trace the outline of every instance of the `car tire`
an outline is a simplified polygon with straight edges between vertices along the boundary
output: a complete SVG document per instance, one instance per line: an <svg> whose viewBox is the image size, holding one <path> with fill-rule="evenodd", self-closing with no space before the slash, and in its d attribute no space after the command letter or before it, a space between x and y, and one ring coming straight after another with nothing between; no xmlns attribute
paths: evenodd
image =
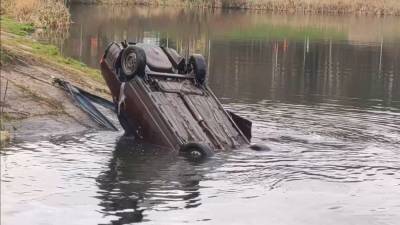
<svg viewBox="0 0 400 225"><path fill-rule="evenodd" d="M203 86L206 80L207 70L207 66L205 60L203 56L199 54L194 54L190 56L189 61L189 67L192 73L193 72L195 76L195 78L197 83Z"/></svg>
<svg viewBox="0 0 400 225"><path fill-rule="evenodd" d="M213 151L208 145L200 143L189 143L182 145L180 149L180 152L190 159L196 161L205 159L214 155L214 152Z"/></svg>
<svg viewBox="0 0 400 225"><path fill-rule="evenodd" d="M123 49L121 53L121 62L120 62L122 73L126 80L131 80L134 76L138 75L140 76L144 75L145 71L146 63L146 55L143 49L137 46L133 45L129 45L129 46Z"/></svg>

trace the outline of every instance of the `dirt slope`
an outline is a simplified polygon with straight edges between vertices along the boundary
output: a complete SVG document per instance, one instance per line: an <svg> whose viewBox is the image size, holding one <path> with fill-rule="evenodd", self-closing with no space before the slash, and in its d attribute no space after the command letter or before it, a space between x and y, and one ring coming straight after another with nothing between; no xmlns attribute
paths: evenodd
<svg viewBox="0 0 400 225"><path fill-rule="evenodd" d="M107 88L104 84L89 77L82 73L71 71L67 71L43 60L38 59L28 51L23 50L29 48L29 46L9 46L6 43L1 46L12 56L12 60L1 68L0 82L1 90L2 125L8 130L15 139L24 139L39 138L44 136L74 133L90 129L99 129L98 125L91 120L80 108L76 106L67 93L56 85L52 84L53 78L60 78L65 80L90 92L110 99ZM1 38L4 40L6 34L2 32Z"/></svg>

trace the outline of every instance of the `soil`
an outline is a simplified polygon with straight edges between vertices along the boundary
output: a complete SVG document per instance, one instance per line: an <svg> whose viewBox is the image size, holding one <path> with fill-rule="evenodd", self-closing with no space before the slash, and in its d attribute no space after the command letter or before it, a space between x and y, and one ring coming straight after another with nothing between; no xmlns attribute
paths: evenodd
<svg viewBox="0 0 400 225"><path fill-rule="evenodd" d="M31 60L18 58L12 64L1 67L1 106L4 128L10 132L13 139L24 139L22 140L41 138L46 136L67 134L84 131L90 129L99 129L99 126L88 117L88 115L75 105L71 98L63 89L52 83L54 78L61 78L92 93L108 97L104 92L104 85L75 75L62 72L38 62Z"/></svg>

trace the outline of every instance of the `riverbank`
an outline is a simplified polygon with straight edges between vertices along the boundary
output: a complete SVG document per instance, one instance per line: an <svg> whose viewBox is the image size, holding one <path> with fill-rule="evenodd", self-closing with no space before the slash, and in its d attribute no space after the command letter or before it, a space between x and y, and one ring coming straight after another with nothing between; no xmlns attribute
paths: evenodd
<svg viewBox="0 0 400 225"><path fill-rule="evenodd" d="M2 0L2 3L0 9L1 14L4 14L12 17L17 21L31 24L37 27L48 29L57 30L61 32L65 32L68 28L71 21L69 11L65 4L65 0Z"/></svg>
<svg viewBox="0 0 400 225"><path fill-rule="evenodd" d="M66 80L95 94L108 98L110 97L107 89L99 71L70 58L66 58L61 55L56 46L40 43L29 36L34 31L34 27L29 24L19 23L12 19L2 16L1 21L1 83L1 128L9 132L13 137L32 138L58 134L63 134L82 131L99 127L89 119L86 114L74 105L65 91L52 84L53 78L60 78Z"/></svg>
<svg viewBox="0 0 400 225"><path fill-rule="evenodd" d="M338 15L347 14L366 15L385 16L389 15L396 16L400 16L400 1L394 0L313 0L71 0L72 3L99 4L122 4L143 5L154 6L152 5L163 6L186 7L219 8L235 9L260 10L271 12L287 14L292 14L296 13L303 14L317 14Z"/></svg>

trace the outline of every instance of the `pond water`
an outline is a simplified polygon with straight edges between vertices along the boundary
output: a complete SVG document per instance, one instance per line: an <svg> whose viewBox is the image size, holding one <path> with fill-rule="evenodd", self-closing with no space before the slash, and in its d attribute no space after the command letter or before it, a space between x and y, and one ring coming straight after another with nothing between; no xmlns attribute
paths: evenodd
<svg viewBox="0 0 400 225"><path fill-rule="evenodd" d="M196 52L202 53L208 61L209 84L224 105L253 121L253 142L261 142L271 147L272 151L258 152L245 149L227 153L220 153L204 163L191 163L180 157L121 138L122 133L95 131L65 136L52 136L45 139L32 141L20 140L1 151L1 222L5 224L127 224L135 222L150 224L280 224L284 225L357 224L400 224L400 19L391 17L383 18L346 16L336 17L303 16L299 15L284 16L267 14L255 11L242 11L96 6L72 5L71 10L74 22L66 39L52 41L58 44L63 54L80 60L90 66L96 68L105 47L110 41L130 40L165 45L175 48L184 55Z"/></svg>

